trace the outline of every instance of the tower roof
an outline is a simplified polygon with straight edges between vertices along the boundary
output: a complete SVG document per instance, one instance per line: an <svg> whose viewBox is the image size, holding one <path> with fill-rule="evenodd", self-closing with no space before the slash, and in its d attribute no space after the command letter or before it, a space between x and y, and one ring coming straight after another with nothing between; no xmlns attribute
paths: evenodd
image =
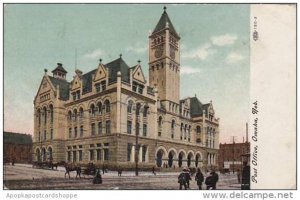
<svg viewBox="0 0 300 200"><path fill-rule="evenodd" d="M63 67L61 63L57 63L57 67L51 72L54 73L57 71L64 72L62 73L67 73L67 72Z"/></svg>
<svg viewBox="0 0 300 200"><path fill-rule="evenodd" d="M166 24L168 23L169 29L172 34L177 37L180 38L175 29L166 11L166 7L164 7L164 11L160 19L153 32L154 33L158 32L166 28Z"/></svg>

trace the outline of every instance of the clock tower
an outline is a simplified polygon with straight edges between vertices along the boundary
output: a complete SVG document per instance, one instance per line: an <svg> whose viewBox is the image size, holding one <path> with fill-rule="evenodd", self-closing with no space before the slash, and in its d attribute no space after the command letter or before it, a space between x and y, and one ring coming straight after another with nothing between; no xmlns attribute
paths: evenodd
<svg viewBox="0 0 300 200"><path fill-rule="evenodd" d="M175 109L172 109L175 113L177 105L179 108L180 90L180 54L179 43L180 37L176 31L166 11L166 7L164 7L164 11L159 21L154 30L149 37L149 80L150 86L157 88L160 101L167 107L175 107Z"/></svg>

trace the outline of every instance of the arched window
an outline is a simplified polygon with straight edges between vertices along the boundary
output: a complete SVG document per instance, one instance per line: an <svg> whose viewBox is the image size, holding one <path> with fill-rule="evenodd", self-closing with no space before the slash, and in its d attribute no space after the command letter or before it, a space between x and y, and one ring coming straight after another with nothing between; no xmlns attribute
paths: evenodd
<svg viewBox="0 0 300 200"><path fill-rule="evenodd" d="M127 110L128 114L131 113L132 113L132 108L133 102L131 101L128 102Z"/></svg>
<svg viewBox="0 0 300 200"><path fill-rule="evenodd" d="M171 127L171 137L173 140L174 136L175 122L175 121L176 120L172 120Z"/></svg>
<svg viewBox="0 0 300 200"><path fill-rule="evenodd" d="M136 115L139 116L141 107L141 105L142 104L138 103L136 105Z"/></svg>
<svg viewBox="0 0 300 200"><path fill-rule="evenodd" d="M183 123L181 123L180 132L180 140L184 139L183 138L183 131L184 127Z"/></svg>
<svg viewBox="0 0 300 200"><path fill-rule="evenodd" d="M171 129L174 129L175 127L175 120L172 120L171 127Z"/></svg>
<svg viewBox="0 0 300 200"><path fill-rule="evenodd" d="M98 113L100 116L102 113L102 103L100 101L97 105Z"/></svg>
<svg viewBox="0 0 300 200"><path fill-rule="evenodd" d="M91 104L90 109L90 113L93 118L95 115L95 105L93 104Z"/></svg>
<svg viewBox="0 0 300 200"><path fill-rule="evenodd" d="M199 134L201 133L201 128L202 127L198 126L196 128L196 133Z"/></svg>
<svg viewBox="0 0 300 200"><path fill-rule="evenodd" d="M80 107L79 110L79 117L82 119L84 116L84 112L82 107Z"/></svg>
<svg viewBox="0 0 300 200"><path fill-rule="evenodd" d="M103 103L105 104L105 109L106 113L109 113L110 111L110 104L109 100L107 100Z"/></svg>
<svg viewBox="0 0 300 200"><path fill-rule="evenodd" d="M41 122L41 113L40 109L37 110L38 123L40 126Z"/></svg>
<svg viewBox="0 0 300 200"><path fill-rule="evenodd" d="M53 123L54 112L53 111L53 107L52 103L49 107L50 111L50 122Z"/></svg>
<svg viewBox="0 0 300 200"><path fill-rule="evenodd" d="M70 111L68 111L68 120L70 121L72 118L72 112Z"/></svg>
<svg viewBox="0 0 300 200"><path fill-rule="evenodd" d="M158 121L158 125L160 129L162 126L162 117L160 116Z"/></svg>
<svg viewBox="0 0 300 200"><path fill-rule="evenodd" d="M144 108L143 113L143 117L147 117L149 106L145 105Z"/></svg>
<svg viewBox="0 0 300 200"><path fill-rule="evenodd" d="M76 108L73 112L73 118L76 122L77 118L77 110Z"/></svg>
<svg viewBox="0 0 300 200"><path fill-rule="evenodd" d="M47 111L46 107L43 108L44 120L44 124L46 124L47 120Z"/></svg>

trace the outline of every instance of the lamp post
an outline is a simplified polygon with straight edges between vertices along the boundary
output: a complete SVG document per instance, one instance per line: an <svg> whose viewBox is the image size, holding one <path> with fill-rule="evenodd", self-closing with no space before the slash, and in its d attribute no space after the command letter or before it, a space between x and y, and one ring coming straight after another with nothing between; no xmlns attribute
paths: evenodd
<svg viewBox="0 0 300 200"><path fill-rule="evenodd" d="M138 170L139 172L138 165L139 149L138 139L139 133L139 119L140 105L139 102L136 106L136 125L135 123L136 127L136 137L135 152L135 175L138 176Z"/></svg>
<svg viewBox="0 0 300 200"><path fill-rule="evenodd" d="M233 136L233 175L234 173L235 164L234 166L235 157L234 146L234 143L235 145L234 138L235 136Z"/></svg>

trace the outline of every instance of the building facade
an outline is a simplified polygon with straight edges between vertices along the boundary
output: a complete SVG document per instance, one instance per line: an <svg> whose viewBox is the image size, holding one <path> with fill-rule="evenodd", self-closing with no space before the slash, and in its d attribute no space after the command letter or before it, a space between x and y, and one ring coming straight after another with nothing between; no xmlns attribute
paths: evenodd
<svg viewBox="0 0 300 200"><path fill-rule="evenodd" d="M22 163L31 163L32 159L32 144L33 146L32 136L28 134L15 133L9 132L4 132L4 139L3 144L4 146L3 151L4 157L3 155L4 163L15 161L13 162Z"/></svg>
<svg viewBox="0 0 300 200"><path fill-rule="evenodd" d="M131 67L126 64L121 55L115 60L103 65L101 58L97 68L86 73L76 69L72 82L66 81L67 72L59 62L51 77L46 70L34 101L34 135L33 160L47 160L83 163L92 162L100 164L115 165L126 167L133 166L136 160L143 167L161 166L178 167L188 166L193 167L200 167L217 166L217 161L219 138L219 121L216 117L212 102L204 104L196 97L180 99L180 39L165 9L154 31L149 36L149 77L147 81L139 62Z"/></svg>
<svg viewBox="0 0 300 200"><path fill-rule="evenodd" d="M250 142L246 141L247 142L237 143L233 143L235 142L228 144L225 143L220 145L218 160L218 165L221 172L225 172L234 171L232 172L239 170L241 171L243 166L243 161L248 161L248 156L247 156L250 152Z"/></svg>

